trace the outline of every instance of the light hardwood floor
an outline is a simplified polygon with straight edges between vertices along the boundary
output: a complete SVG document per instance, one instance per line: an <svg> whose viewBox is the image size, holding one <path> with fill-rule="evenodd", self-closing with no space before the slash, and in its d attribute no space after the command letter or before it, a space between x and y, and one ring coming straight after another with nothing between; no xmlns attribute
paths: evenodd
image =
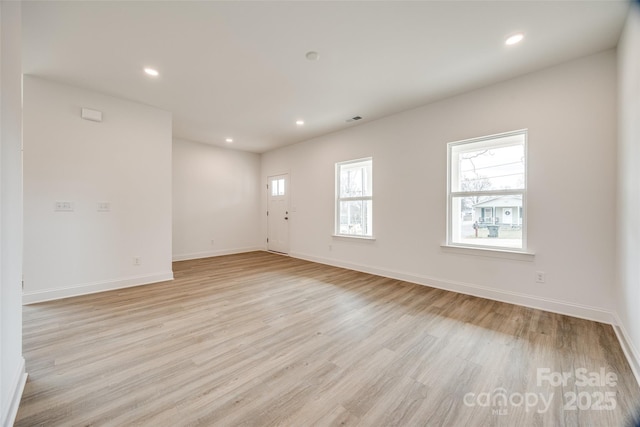
<svg viewBox="0 0 640 427"><path fill-rule="evenodd" d="M262 252L174 263L174 281L32 305L24 307L24 350L29 376L15 426L117 426L348 425L371 426L628 426L640 405L640 391L610 326L532 309L472 297ZM583 367L587 373L614 372L617 377L616 385L581 385L574 374ZM538 376L538 368L550 373L570 372L566 384L556 386ZM572 392L578 399L572 407Z"/></svg>

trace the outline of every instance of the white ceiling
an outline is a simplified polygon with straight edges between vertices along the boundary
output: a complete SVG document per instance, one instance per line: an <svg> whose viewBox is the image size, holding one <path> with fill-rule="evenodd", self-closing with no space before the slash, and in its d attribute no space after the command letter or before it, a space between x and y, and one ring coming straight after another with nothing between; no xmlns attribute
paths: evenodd
<svg viewBox="0 0 640 427"><path fill-rule="evenodd" d="M159 107L173 113L173 136L223 146L226 137L234 138L233 149L262 152L368 121L575 58L616 46L630 4L625 1L448 1L250 2L240 1L218 2L81 2L23 2L23 72ZM521 30L527 38L519 45L507 47L503 43L506 36ZM155 67L161 74L156 79L145 76L143 67ZM320 53L319 61L307 61L305 53L312 50ZM359 122L346 124L345 120L357 114L365 118ZM294 122L300 118L307 123L300 128Z"/></svg>

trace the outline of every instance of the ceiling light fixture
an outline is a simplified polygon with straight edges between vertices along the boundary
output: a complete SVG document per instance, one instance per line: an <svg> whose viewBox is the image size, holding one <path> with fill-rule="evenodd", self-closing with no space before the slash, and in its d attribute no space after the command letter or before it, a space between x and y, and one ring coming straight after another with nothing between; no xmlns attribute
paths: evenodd
<svg viewBox="0 0 640 427"><path fill-rule="evenodd" d="M516 44L520 42L524 39L524 34L522 33L517 33L510 36L505 40L505 44L508 45L512 45Z"/></svg>
<svg viewBox="0 0 640 427"><path fill-rule="evenodd" d="M155 77L159 76L159 72L156 70L152 68L144 68L144 71L147 75Z"/></svg>
<svg viewBox="0 0 640 427"><path fill-rule="evenodd" d="M225 141L227 143L232 143L233 141L233 139L231 138L226 138Z"/></svg>
<svg viewBox="0 0 640 427"><path fill-rule="evenodd" d="M304 125L305 122L302 120L298 120L294 123L296 123L296 125L300 126Z"/></svg>
<svg viewBox="0 0 640 427"><path fill-rule="evenodd" d="M317 61L319 58L319 53L315 51L310 51L305 54L306 59L310 61Z"/></svg>

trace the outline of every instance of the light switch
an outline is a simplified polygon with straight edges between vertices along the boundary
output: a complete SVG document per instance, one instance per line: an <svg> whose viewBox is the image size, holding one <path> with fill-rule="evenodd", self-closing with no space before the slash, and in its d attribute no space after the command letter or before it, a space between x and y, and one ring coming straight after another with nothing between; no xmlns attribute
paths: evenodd
<svg viewBox="0 0 640 427"><path fill-rule="evenodd" d="M69 212L74 210L73 202L67 201L56 201L54 204L54 211L63 212Z"/></svg>

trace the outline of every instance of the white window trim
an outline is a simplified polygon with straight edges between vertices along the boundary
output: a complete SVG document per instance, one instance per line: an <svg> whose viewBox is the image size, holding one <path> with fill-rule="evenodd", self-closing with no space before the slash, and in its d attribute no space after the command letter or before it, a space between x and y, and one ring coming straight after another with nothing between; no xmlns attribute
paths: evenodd
<svg viewBox="0 0 640 427"><path fill-rule="evenodd" d="M331 237L365 240L375 240L374 234L368 235L343 234L339 232L340 224L340 201L358 201L362 200L367 201L373 201L373 195L369 196L353 197L348 197L340 198L340 170L341 166L367 161L371 161L371 174L373 175L373 157L365 157L362 158L339 162L336 162L335 167L335 195L334 218L334 232ZM372 220L372 229L376 229L373 226L373 217ZM370 177L373 183L373 176ZM372 187L372 193L373 191L373 185Z"/></svg>
<svg viewBox="0 0 640 427"><path fill-rule="evenodd" d="M528 222L527 215L528 165L528 128L474 138L467 139L453 142L447 144L447 171L446 190L447 194L446 243L440 246L444 249L450 249L454 252L470 254L476 249L478 255L492 256L494 257L509 258L508 254L518 254L522 255L524 260L531 260L535 253L528 251ZM525 155L524 170L524 189L508 190L494 190L482 192L451 192L451 167L452 147L512 136L514 135L524 135L524 151ZM493 195L522 195L522 248L514 248L510 247L467 244L452 242L453 226L451 217L453 209L452 205L454 197L465 197L488 194Z"/></svg>
<svg viewBox="0 0 640 427"><path fill-rule="evenodd" d="M336 234L332 234L331 237L337 239L343 239L341 238L348 239L352 239L366 241L375 241L377 237L373 236L368 236L352 235Z"/></svg>
<svg viewBox="0 0 640 427"><path fill-rule="evenodd" d="M509 259L519 261L526 261L533 262L535 257L535 252L523 251L507 250L494 247L476 246L472 247L468 246L463 246L455 244L442 244L441 247L442 252L466 255L479 256L494 258Z"/></svg>

